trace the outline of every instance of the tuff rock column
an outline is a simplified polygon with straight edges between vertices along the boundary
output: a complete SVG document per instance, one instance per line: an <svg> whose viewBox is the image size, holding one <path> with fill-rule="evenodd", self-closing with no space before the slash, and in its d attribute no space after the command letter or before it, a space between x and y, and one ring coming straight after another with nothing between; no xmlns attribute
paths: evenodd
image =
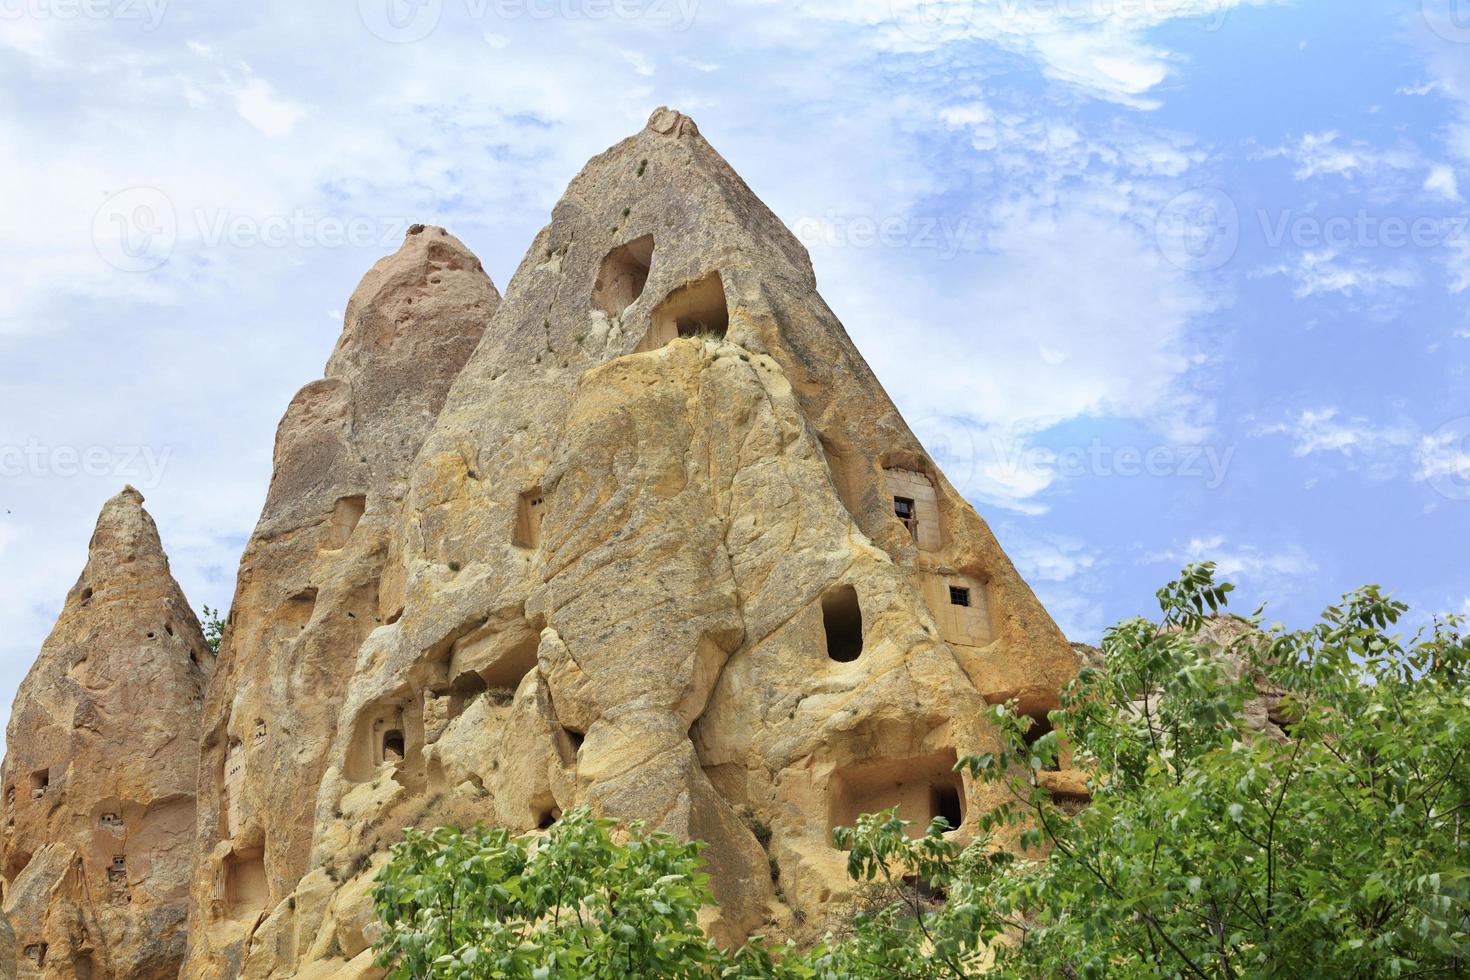
<svg viewBox="0 0 1470 980"><path fill-rule="evenodd" d="M198 846L187 977L262 975L275 968L277 954L294 962L298 944L310 942L313 906L291 902L274 914L310 869L317 793L358 648L371 631L393 615L381 599L388 532L397 515L407 469L440 409L453 379L478 342L500 298L476 257L444 229L415 225L398 251L375 264L348 302L343 333L321 380L308 385L293 399L277 432L272 480L262 516L245 550L216 678L206 701Z"/></svg>
<svg viewBox="0 0 1470 980"><path fill-rule="evenodd" d="M161 980L177 976L183 956L195 818L200 716L204 690L215 664L197 620L170 571L155 524L142 506L143 497L131 486L106 503L96 525L85 570L68 595L59 620L18 692L9 725L3 772L3 867L5 911L15 934L4 941L19 977Z"/></svg>

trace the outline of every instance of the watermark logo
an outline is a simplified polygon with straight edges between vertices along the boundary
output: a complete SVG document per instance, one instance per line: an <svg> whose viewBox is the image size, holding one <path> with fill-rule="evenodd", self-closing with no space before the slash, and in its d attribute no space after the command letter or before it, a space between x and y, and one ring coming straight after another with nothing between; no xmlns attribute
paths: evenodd
<svg viewBox="0 0 1470 980"><path fill-rule="evenodd" d="M891 20L900 32L911 39L926 44L938 43L963 37L974 22L978 0L889 0Z"/></svg>
<svg viewBox="0 0 1470 980"><path fill-rule="evenodd" d="M1228 194L1213 188L1199 188L1186 191L1169 201L1158 214L1155 224L1155 242L1165 259L1180 269L1191 272L1207 272L1221 269L1235 256L1240 240L1240 215L1236 204Z"/></svg>
<svg viewBox="0 0 1470 980"><path fill-rule="evenodd" d="M1470 0L1422 0L1422 10L1426 23L1435 34L1448 41L1459 44L1470 44Z"/></svg>
<svg viewBox="0 0 1470 980"><path fill-rule="evenodd" d="M71 479L80 477L122 479L144 490L154 488L161 483L172 453L171 448L139 445L47 445L33 438L22 444L0 444L0 479L13 479L22 477Z"/></svg>
<svg viewBox="0 0 1470 980"><path fill-rule="evenodd" d="M443 0L359 0L359 13L363 23L372 34L385 41L392 43L413 43L428 37L437 27L443 12Z"/></svg>
<svg viewBox="0 0 1470 980"><path fill-rule="evenodd" d="M1470 500L1470 417L1462 417L1447 422L1434 432L1421 440L1419 452L1420 479L1426 482L1440 495L1453 500Z"/></svg>
<svg viewBox="0 0 1470 980"><path fill-rule="evenodd" d="M176 244L178 232L177 214L169 197L156 187L138 186L121 191L108 197L93 215L92 238L98 254L109 264L122 271L137 273L155 270L167 262Z"/></svg>

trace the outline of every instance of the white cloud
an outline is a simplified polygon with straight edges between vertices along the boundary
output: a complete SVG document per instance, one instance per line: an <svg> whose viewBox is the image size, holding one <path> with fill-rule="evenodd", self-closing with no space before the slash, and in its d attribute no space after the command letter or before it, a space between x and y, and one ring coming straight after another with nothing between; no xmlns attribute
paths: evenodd
<svg viewBox="0 0 1470 980"><path fill-rule="evenodd" d="M1293 454L1298 457L1331 454L1342 457L1355 467L1362 466L1375 478L1387 479L1401 472L1418 437L1411 427L1404 425L1376 425L1361 417L1344 417L1336 406L1304 410L1288 421L1264 427L1258 430L1259 434L1286 434L1293 440Z"/></svg>
<svg viewBox="0 0 1470 980"><path fill-rule="evenodd" d="M1294 281L1294 295L1299 299L1331 295L1391 304L1393 292L1416 288L1422 284L1422 276L1409 259L1379 259L1371 253L1346 255L1332 248L1303 251L1286 261L1255 271L1256 276L1286 276Z"/></svg>
<svg viewBox="0 0 1470 980"><path fill-rule="evenodd" d="M976 101L960 105L944 107L940 112L940 118L945 124L954 129L977 126L990 123L993 119L993 112L982 102Z"/></svg>
<svg viewBox="0 0 1470 980"><path fill-rule="evenodd" d="M1196 537L1150 558L1154 561L1168 561L1179 567L1192 563L1212 561L1217 565L1217 580L1249 583L1259 590L1273 593L1291 579L1309 575L1317 571L1318 566L1304 550L1295 545L1269 550L1254 545L1231 543L1225 534L1216 534Z"/></svg>
<svg viewBox="0 0 1470 980"><path fill-rule="evenodd" d="M977 2L973 0L807 0L800 8L810 16L859 24L877 29L878 44L894 52L931 51L967 41L983 41L1032 59L1047 77L1095 97L1143 109L1155 108L1160 103L1150 95L1175 69L1177 57L1146 39L1150 30L1174 21L1190 22L1206 33L1218 30L1237 8L1265 5L1283 0L1105 0L1089 3Z"/></svg>
<svg viewBox="0 0 1470 980"><path fill-rule="evenodd" d="M1080 540L1061 536L1036 537L1030 536L1013 544L1009 554L1028 581L1067 582L1097 566L1100 560L1099 553Z"/></svg>
<svg viewBox="0 0 1470 980"><path fill-rule="evenodd" d="M696 59L683 55L677 55L674 60L677 64L704 73L712 73L719 70L720 66L715 62Z"/></svg>
<svg viewBox="0 0 1470 980"><path fill-rule="evenodd" d="M1336 130L1304 134L1296 143L1284 145L1265 152L1264 157L1285 157L1295 164L1295 178L1304 181L1323 176L1338 176L1351 179L1386 171L1414 169L1418 164L1417 155L1405 150L1386 150L1360 140L1343 140Z"/></svg>
<svg viewBox="0 0 1470 980"><path fill-rule="evenodd" d="M621 49L618 53L633 69L639 76L650 77L655 73L655 66L652 59L647 55L638 51L626 49Z"/></svg>
<svg viewBox="0 0 1470 980"><path fill-rule="evenodd" d="M1438 195L1450 201L1457 202L1462 200L1458 186L1457 178L1454 169L1446 165L1434 165L1431 170L1423 185L1424 190Z"/></svg>
<svg viewBox="0 0 1470 980"><path fill-rule="evenodd" d="M279 138L287 136L304 115L306 111L302 106L277 96L272 86L259 78L252 78L233 92L238 112L242 118L269 137Z"/></svg>

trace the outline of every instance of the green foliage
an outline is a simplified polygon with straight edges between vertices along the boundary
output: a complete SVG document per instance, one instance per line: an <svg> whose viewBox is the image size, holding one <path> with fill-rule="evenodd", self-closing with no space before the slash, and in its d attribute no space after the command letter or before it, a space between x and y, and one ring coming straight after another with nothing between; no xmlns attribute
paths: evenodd
<svg viewBox="0 0 1470 980"><path fill-rule="evenodd" d="M512 838L505 829L409 831L378 878L372 895L385 932L377 946L379 966L390 967L392 978L469 978L644 977L803 977L811 974L784 970L759 943L726 957L699 929L696 913L710 900L705 876L699 872L699 847L634 827L623 844L613 842L613 821L595 819L581 808L564 816L545 837Z"/></svg>
<svg viewBox="0 0 1470 980"><path fill-rule="evenodd" d="M226 623L220 617L220 610L204 605L202 609L201 623L204 637L207 644L214 653L218 655Z"/></svg>
<svg viewBox="0 0 1470 980"><path fill-rule="evenodd" d="M1202 632L1225 603L1231 586L1215 584L1212 566L1201 564L1159 592L1161 621L1127 620L1104 639L1107 671L1085 670L1050 717L1055 730L1028 747L1023 736L1027 721L1006 708L995 709L1005 749L960 762L977 780L1006 790L1007 802L981 817L987 837L960 854L933 829L920 841L908 841L891 814L865 819L838 839L851 846L850 867L858 878L894 881L916 875L949 895L937 910L897 904L857 922L853 937L825 955L826 976L960 977L977 975L988 946L996 959L985 976L1074 977L1459 976L1470 970L1470 845L1464 824L1470 804L1470 691L1464 686L1470 653L1454 619L1435 625L1406 646L1387 632L1406 609L1374 588L1358 590L1305 631L1235 629L1231 652L1247 669L1234 671ZM1091 775L1092 803L1074 815L1060 807L1038 774L1056 758L1063 738ZM1263 691L1282 693L1273 713L1290 733L1274 737L1247 724L1245 708ZM986 846L993 841L1014 841L1013 853Z"/></svg>
<svg viewBox="0 0 1470 980"><path fill-rule="evenodd" d="M980 816L981 837L967 847L945 838L942 818L914 840L892 810L834 832L864 899L850 926L815 950L777 956L758 942L727 955L699 932L695 913L709 899L695 846L634 830L624 846L613 843L610 824L575 811L539 840L491 830L408 833L374 891L386 932L378 950L395 977L723 977L734 978L1191 977L1195 978L1465 976L1470 968L1470 648L1453 616L1406 641L1389 633L1406 609L1371 586L1349 595L1305 630L1227 628L1228 585L1215 583L1213 566L1199 564L1159 592L1161 618L1126 620L1104 637L1107 670L1084 669L1050 717L1054 730L1027 746L1028 720L1006 705L993 709L999 750L959 761L987 798L1005 800ZM1064 754L1089 775L1092 802L1081 810L1054 799L1043 773ZM1258 725L1266 703L1279 728Z"/></svg>

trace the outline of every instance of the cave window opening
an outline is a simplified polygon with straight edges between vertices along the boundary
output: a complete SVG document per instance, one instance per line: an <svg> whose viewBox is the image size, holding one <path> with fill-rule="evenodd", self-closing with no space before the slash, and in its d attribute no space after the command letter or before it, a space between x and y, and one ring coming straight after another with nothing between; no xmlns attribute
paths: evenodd
<svg viewBox="0 0 1470 980"><path fill-rule="evenodd" d="M639 350L646 351L660 348L678 338L700 338L723 339L727 336L730 317L722 277L716 272L696 282L680 287L668 295L652 312L652 324Z"/></svg>
<svg viewBox="0 0 1470 980"><path fill-rule="evenodd" d="M930 798L930 819L941 817L945 819L951 829L957 829L962 824L963 818L959 786L942 784L931 787Z"/></svg>
<svg viewBox="0 0 1470 980"><path fill-rule="evenodd" d="M939 551L943 545L940 512L940 500L933 482L926 473L901 465L884 463L884 485L893 502L895 516L905 529L908 537L921 551Z"/></svg>
<svg viewBox="0 0 1470 980"><path fill-rule="evenodd" d="M328 519L327 526L321 546L322 550L335 551L345 548L365 512L366 495L354 495L340 498L335 502L332 512Z"/></svg>
<svg viewBox="0 0 1470 980"><path fill-rule="evenodd" d="M909 498L894 496L894 510L895 514L908 532L911 538L917 538L918 528L915 501Z"/></svg>
<svg viewBox="0 0 1470 980"><path fill-rule="evenodd" d="M950 604L953 605L968 608L971 604L971 593L969 588L963 587L949 586Z"/></svg>
<svg viewBox="0 0 1470 980"><path fill-rule="evenodd" d="M952 748L928 755L905 758L878 758L855 763L834 773L828 789L828 827L853 827L863 814L876 814L894 807L907 825L904 833L912 839L924 836L933 818L942 816L954 828L960 827L964 819L965 803L962 777L954 770L959 756Z"/></svg>
<svg viewBox="0 0 1470 980"><path fill-rule="evenodd" d="M827 653L831 660L841 663L856 661L863 651L863 620L857 592L852 586L842 586L824 595L821 601Z"/></svg>
<svg viewBox="0 0 1470 980"><path fill-rule="evenodd" d="M125 888L128 883L128 875L127 864L125 856L119 855L113 857L107 872L108 884L115 889Z"/></svg>
<svg viewBox="0 0 1470 980"><path fill-rule="evenodd" d="M26 946L24 952L24 956L36 966L41 967L45 965L48 948L47 943L34 943Z"/></svg>
<svg viewBox="0 0 1470 980"><path fill-rule="evenodd" d="M406 745L403 730L396 729L385 732L382 743L382 754L384 762L400 763L406 758Z"/></svg>
<svg viewBox="0 0 1470 980"><path fill-rule="evenodd" d="M232 837L238 830L241 818L246 762L244 746L238 738L231 738L228 743L224 761L221 800L225 824L226 835Z"/></svg>
<svg viewBox="0 0 1470 980"><path fill-rule="evenodd" d="M646 235L611 250L603 260L593 287L593 306L610 317L620 317L643 293L650 271L655 245L653 235Z"/></svg>
<svg viewBox="0 0 1470 980"><path fill-rule="evenodd" d="M1024 743L1028 749L1034 748L1040 739L1053 731L1053 726L1048 717L1048 713L1044 710L1029 714L1031 724L1023 737ZM1046 771L1061 771L1059 754L1058 758L1043 766Z"/></svg>
<svg viewBox="0 0 1470 980"><path fill-rule="evenodd" d="M32 774L31 779L31 785L32 797L37 799L43 797L47 792L50 786L50 782L49 769L41 769Z"/></svg>
<svg viewBox="0 0 1470 980"><path fill-rule="evenodd" d="M224 862L223 912L231 919L241 919L252 916L267 905L270 893L269 881L265 866L263 848L231 854Z"/></svg>
<svg viewBox="0 0 1470 980"><path fill-rule="evenodd" d="M474 700L487 692L488 685L482 675L473 671L466 671L451 684L448 692L450 700L448 713L451 718L458 718Z"/></svg>
<svg viewBox="0 0 1470 980"><path fill-rule="evenodd" d="M540 545L545 503L542 490L538 487L522 493L519 498L516 529L513 543L521 548L534 549Z"/></svg>

